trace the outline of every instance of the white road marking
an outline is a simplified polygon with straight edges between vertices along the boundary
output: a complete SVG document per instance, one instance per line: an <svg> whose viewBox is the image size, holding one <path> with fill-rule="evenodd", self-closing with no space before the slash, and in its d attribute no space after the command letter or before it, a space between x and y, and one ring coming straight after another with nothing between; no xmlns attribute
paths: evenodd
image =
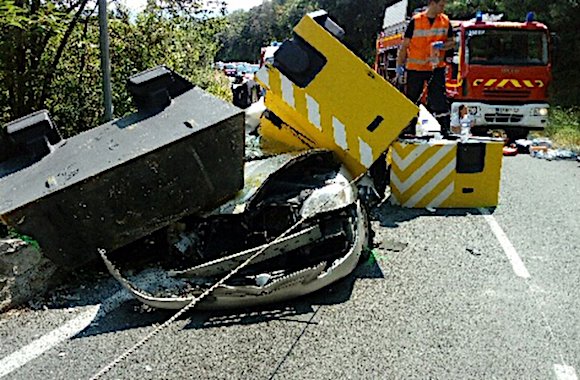
<svg viewBox="0 0 580 380"><path fill-rule="evenodd" d="M56 329L46 334L17 351L0 360L0 379L23 366L54 347L78 334L84 330L92 323L98 320L111 311L117 308L123 303L133 297L124 288L111 296L101 304L90 306L75 318ZM146 283L153 280L150 276L139 276L138 283Z"/></svg>
<svg viewBox="0 0 580 380"><path fill-rule="evenodd" d="M509 260L516 275L523 278L529 279L530 275L521 258L505 233L494 217L490 214L488 210L483 208L479 208L480 212L489 225L502 247Z"/></svg>
<svg viewBox="0 0 580 380"><path fill-rule="evenodd" d="M555 364L554 369L556 376L558 380L578 380L578 378L574 368L570 366L565 365L561 365Z"/></svg>

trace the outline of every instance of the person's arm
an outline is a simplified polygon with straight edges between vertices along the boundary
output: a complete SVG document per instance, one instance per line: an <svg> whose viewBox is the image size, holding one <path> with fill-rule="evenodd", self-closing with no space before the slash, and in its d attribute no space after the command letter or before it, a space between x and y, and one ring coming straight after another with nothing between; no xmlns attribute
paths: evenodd
<svg viewBox="0 0 580 380"><path fill-rule="evenodd" d="M401 46L398 52L397 59L397 66L404 66L406 62L407 56L407 52L410 42L410 38L404 38Z"/></svg>
<svg viewBox="0 0 580 380"><path fill-rule="evenodd" d="M407 51L414 33L414 19L411 19L408 24L404 33L404 36L402 44L398 52L397 60L396 62L397 66L404 66L406 62L407 56Z"/></svg>
<svg viewBox="0 0 580 380"><path fill-rule="evenodd" d="M455 40L452 26L450 24L449 26L447 35L447 39L446 41L441 49L445 51L450 50L455 48Z"/></svg>

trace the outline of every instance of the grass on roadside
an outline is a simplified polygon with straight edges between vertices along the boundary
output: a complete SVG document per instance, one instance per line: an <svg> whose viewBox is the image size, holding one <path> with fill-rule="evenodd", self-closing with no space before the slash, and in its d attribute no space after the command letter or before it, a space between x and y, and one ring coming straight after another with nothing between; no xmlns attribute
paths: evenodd
<svg viewBox="0 0 580 380"><path fill-rule="evenodd" d="M551 107L548 125L543 132L543 135L551 139L555 146L560 147L577 150L580 150L580 107L565 108L559 107Z"/></svg>

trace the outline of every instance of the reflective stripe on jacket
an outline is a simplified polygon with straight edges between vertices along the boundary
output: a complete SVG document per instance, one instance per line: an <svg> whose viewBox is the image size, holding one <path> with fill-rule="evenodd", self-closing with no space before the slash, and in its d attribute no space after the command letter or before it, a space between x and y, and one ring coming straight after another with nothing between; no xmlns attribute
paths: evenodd
<svg viewBox="0 0 580 380"><path fill-rule="evenodd" d="M414 30L408 50L406 66L408 70L430 71L436 68L445 67L444 57L446 53L442 50L436 50L432 53L431 43L438 41L447 41L447 36L450 23L449 18L443 14L438 15L432 25L431 25L425 11L414 16Z"/></svg>

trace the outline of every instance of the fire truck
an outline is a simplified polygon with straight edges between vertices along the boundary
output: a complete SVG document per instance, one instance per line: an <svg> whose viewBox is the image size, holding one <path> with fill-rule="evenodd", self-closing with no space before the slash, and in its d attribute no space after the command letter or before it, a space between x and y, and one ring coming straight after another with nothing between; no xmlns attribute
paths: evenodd
<svg viewBox="0 0 580 380"><path fill-rule="evenodd" d="M533 20L533 14L529 13L524 22L514 22L500 21L501 16L482 15L479 11L474 19L467 21L451 20L456 40L456 51L449 53L447 58L446 87L452 113L457 112L461 104L466 105L475 121L474 132L486 132L490 130L503 129L512 139L526 137L530 130L542 130L548 121L548 89L551 79L551 37L547 27L543 24ZM383 28L377 40L377 52L375 70L394 84L397 51L401 45L407 22L407 0L403 0L386 9Z"/></svg>

